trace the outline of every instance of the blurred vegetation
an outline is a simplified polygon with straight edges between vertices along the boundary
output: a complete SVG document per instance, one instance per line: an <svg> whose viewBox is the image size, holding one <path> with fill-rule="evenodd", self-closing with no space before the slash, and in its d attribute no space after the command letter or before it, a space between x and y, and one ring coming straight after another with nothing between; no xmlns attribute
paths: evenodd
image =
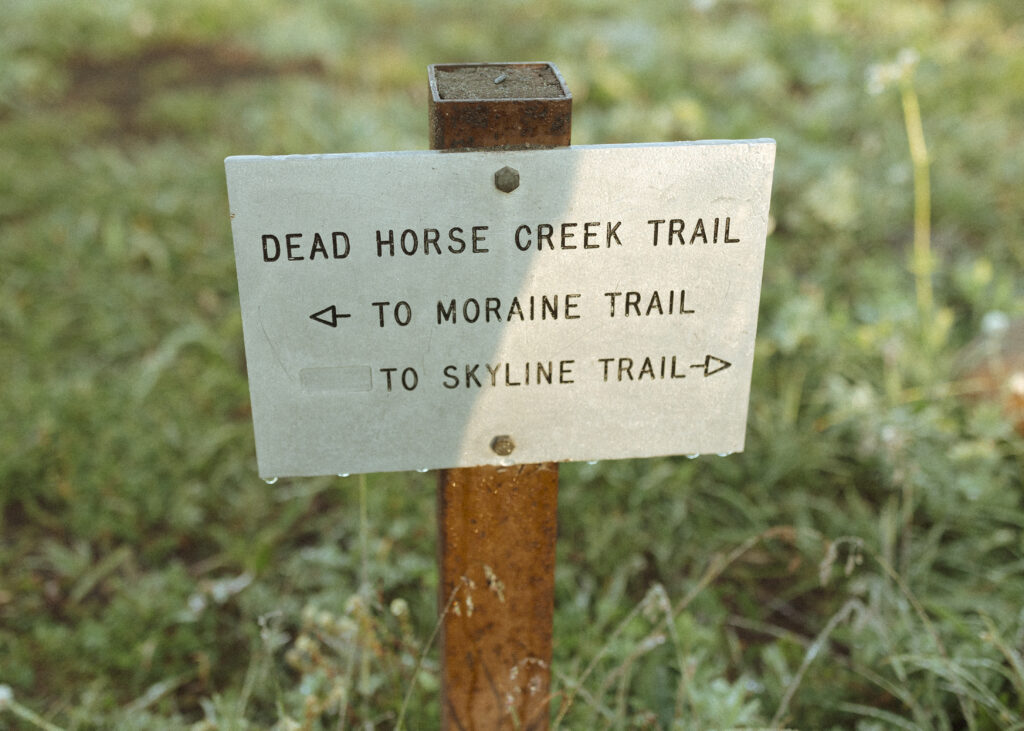
<svg viewBox="0 0 1024 731"><path fill-rule="evenodd" d="M417 662L435 623L433 479L417 474L369 475L362 503L359 478L259 481L256 472L222 161L228 155L425 148L427 63L543 59L557 63L575 96L574 141L580 143L774 137L778 152L747 449L741 456L567 465L562 470L553 709L562 728L718 728L773 725L815 729L1024 729L1024 442L1014 428L1023 388L1002 366L1022 363L1024 302L1024 5L1017 0L761 1L621 2L570 0L284 2L208 0L4 0L0 40L0 550L0 724L12 728L390 728L406 700L409 729L437 725L437 667L433 654ZM929 186L927 254L914 257L915 207L924 169ZM911 159L905 115L908 93L918 101L928 158Z"/></svg>

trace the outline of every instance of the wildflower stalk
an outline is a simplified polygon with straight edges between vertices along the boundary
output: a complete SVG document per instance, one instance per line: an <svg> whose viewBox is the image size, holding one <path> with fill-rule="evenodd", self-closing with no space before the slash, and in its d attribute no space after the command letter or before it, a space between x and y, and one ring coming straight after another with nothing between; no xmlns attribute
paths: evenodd
<svg viewBox="0 0 1024 731"><path fill-rule="evenodd" d="M905 125L913 168L914 192L914 212L913 269L915 277L918 309L922 326L927 328L931 324L933 310L932 267L930 232L931 198L930 183L930 164L924 135L919 102L909 73L904 75L900 87Z"/></svg>
<svg viewBox="0 0 1024 731"><path fill-rule="evenodd" d="M359 528L360 576L360 594L369 594L369 524L367 510L367 479L365 474L359 474L358 480Z"/></svg>
<svg viewBox="0 0 1024 731"><path fill-rule="evenodd" d="M914 194L914 227L913 250L911 268L915 278L916 297L920 322L925 335L929 335L933 321L934 301L931 278L933 267L932 259L930 221L931 211L930 163L924 135L919 101L913 85L913 74L919 59L917 53L910 49L903 49L894 62L874 65L868 70L868 92L874 94L880 94L891 85L899 86L905 126L913 170ZM925 338L930 343L932 338Z"/></svg>
<svg viewBox="0 0 1024 731"><path fill-rule="evenodd" d="M367 608L370 604L369 547L369 524L367 512L367 479L365 474L360 474L358 478L359 523L360 567L360 577L359 596L365 600ZM371 655L370 646L366 643L360 643L360 671L359 686L365 713L368 700L368 694L371 683Z"/></svg>

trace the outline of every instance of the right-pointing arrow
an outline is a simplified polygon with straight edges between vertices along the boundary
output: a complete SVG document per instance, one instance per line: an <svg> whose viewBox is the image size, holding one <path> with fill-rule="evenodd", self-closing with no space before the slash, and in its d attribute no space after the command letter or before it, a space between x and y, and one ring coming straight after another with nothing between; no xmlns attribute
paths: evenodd
<svg viewBox="0 0 1024 731"><path fill-rule="evenodd" d="M715 374L730 367L731 363L722 359L708 354L703 363L694 364L689 367L694 368L703 368L705 377Z"/></svg>

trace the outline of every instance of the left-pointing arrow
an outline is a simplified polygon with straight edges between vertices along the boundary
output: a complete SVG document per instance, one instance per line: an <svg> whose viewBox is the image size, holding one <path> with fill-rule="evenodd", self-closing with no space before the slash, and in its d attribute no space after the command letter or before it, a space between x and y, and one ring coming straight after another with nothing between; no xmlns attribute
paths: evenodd
<svg viewBox="0 0 1024 731"><path fill-rule="evenodd" d="M310 315L310 319L332 327L336 327L340 319L348 318L352 315L345 313L339 313L335 305L332 305Z"/></svg>

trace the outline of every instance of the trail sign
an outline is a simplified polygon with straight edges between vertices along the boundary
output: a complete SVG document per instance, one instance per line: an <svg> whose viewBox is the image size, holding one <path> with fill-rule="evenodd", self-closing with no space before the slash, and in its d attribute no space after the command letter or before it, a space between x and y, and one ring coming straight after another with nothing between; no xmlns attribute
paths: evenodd
<svg viewBox="0 0 1024 731"><path fill-rule="evenodd" d="M268 477L739 451L743 449L775 148L771 139L480 152L419 152L227 158L226 167L260 475Z"/></svg>

